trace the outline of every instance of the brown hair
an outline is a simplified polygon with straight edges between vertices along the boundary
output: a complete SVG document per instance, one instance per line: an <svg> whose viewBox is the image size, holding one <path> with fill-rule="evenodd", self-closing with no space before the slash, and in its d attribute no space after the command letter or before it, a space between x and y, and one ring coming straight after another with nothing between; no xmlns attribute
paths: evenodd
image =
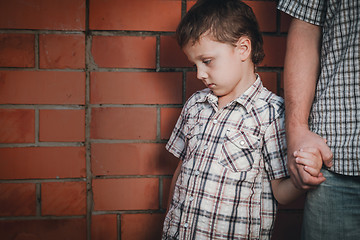
<svg viewBox="0 0 360 240"><path fill-rule="evenodd" d="M263 41L256 18L251 8L240 0L198 0L196 4L189 10L179 24L176 31L177 41L181 48L182 48L191 41L193 44L198 41L201 35L209 31L216 40L223 43L228 43L232 45L236 44L240 37L246 36L250 39L252 48L252 62L256 65L260 63L264 58Z"/></svg>

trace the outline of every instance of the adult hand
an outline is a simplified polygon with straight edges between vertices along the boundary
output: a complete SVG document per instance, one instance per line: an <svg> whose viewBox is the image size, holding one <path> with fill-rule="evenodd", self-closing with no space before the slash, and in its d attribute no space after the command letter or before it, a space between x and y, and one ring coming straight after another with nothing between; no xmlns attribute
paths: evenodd
<svg viewBox="0 0 360 240"><path fill-rule="evenodd" d="M325 140L318 135L310 131L307 126L303 126L299 127L287 128L288 165L288 169L292 180L294 184L297 188L305 190L312 189L326 180L321 173L316 177L311 175L304 170L304 166L296 163L295 159L294 152L300 149L309 147L318 149L321 155L324 165L328 167L332 166L332 159L333 155L330 149L327 145Z"/></svg>

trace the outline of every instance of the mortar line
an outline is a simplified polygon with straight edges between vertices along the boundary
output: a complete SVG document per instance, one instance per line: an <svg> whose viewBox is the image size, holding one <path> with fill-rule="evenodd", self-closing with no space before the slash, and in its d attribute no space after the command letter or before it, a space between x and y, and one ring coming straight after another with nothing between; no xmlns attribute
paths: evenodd
<svg viewBox="0 0 360 240"><path fill-rule="evenodd" d="M41 185L40 183L36 183L36 191L35 189L36 195L36 216L39 216L40 218L41 214L42 207L41 204Z"/></svg>
<svg viewBox="0 0 360 240"><path fill-rule="evenodd" d="M34 35L35 39L34 52L35 56L34 54L34 69L32 70L39 70L40 62L39 62L40 60L40 56L39 58L40 53L39 44L40 46L39 40L40 36L39 38L39 33L35 33Z"/></svg>
<svg viewBox="0 0 360 240"><path fill-rule="evenodd" d="M86 157L85 155L86 167L86 184L87 188L86 203L86 226L87 240L91 240L91 225L93 202L92 182L91 161L91 154L90 131L90 127L91 111L89 107L90 105L90 73L91 69L89 69L89 61L91 52L91 48L89 44L88 38L90 34L89 27L89 7L90 0L86 0L85 26L85 71L86 75L85 82L85 149Z"/></svg>
<svg viewBox="0 0 360 240"><path fill-rule="evenodd" d="M38 146L40 142L39 143L40 133L40 111L36 106L34 110L35 118L35 127L34 125L35 137L34 142L35 146Z"/></svg>

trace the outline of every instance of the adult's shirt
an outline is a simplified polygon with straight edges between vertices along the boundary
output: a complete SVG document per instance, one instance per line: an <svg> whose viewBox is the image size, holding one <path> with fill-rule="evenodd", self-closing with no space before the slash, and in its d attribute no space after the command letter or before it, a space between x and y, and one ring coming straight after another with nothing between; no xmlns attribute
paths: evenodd
<svg viewBox="0 0 360 240"><path fill-rule="evenodd" d="M321 67L312 108L309 119L309 124L310 130L327 139L327 143L334 155L333 162L334 163L330 170L343 175L360 176L360 76L359 72L360 66L359 52L360 14L360 1L353 0L280 0L277 8L296 18L315 25L322 26Z"/></svg>

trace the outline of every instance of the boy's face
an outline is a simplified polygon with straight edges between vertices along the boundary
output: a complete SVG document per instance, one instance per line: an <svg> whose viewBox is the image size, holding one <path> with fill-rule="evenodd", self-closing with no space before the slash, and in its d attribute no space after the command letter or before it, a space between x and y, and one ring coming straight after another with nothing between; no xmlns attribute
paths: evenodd
<svg viewBox="0 0 360 240"><path fill-rule="evenodd" d="M216 41L211 38L210 34L206 34L201 37L199 41L194 44L190 41L183 49L189 60L195 64L197 68L197 78L202 81L207 87L211 89L214 94L220 98L226 99L226 103L238 98L249 86L248 74L250 66L252 75L254 75L253 69L253 65L248 63L249 59L248 57L249 53L245 52L245 58L244 55L244 51L251 52L251 49L244 49Z"/></svg>

